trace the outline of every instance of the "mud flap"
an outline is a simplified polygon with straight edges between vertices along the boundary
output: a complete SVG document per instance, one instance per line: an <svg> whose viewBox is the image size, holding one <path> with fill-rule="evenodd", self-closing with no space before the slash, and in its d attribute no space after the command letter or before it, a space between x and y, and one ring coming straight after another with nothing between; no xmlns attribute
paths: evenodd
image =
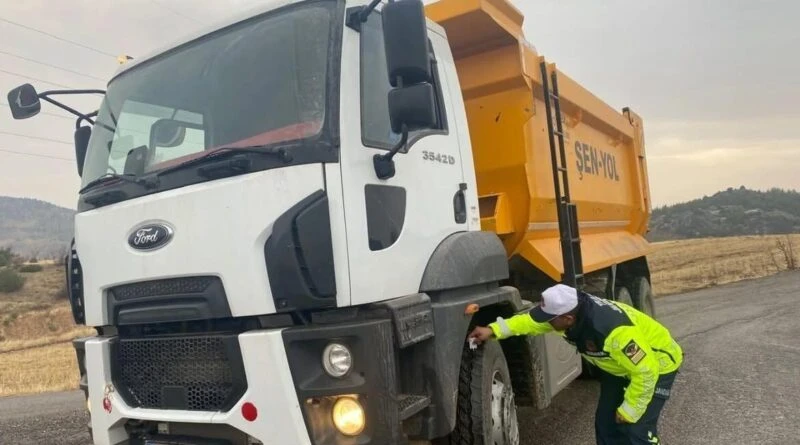
<svg viewBox="0 0 800 445"><path fill-rule="evenodd" d="M571 345L561 337L555 334L547 334L536 338L539 347L539 351L542 351L542 357L543 367L545 371L545 393L549 400L566 387L581 374L582 368L582 362L581 357L574 346Z"/></svg>

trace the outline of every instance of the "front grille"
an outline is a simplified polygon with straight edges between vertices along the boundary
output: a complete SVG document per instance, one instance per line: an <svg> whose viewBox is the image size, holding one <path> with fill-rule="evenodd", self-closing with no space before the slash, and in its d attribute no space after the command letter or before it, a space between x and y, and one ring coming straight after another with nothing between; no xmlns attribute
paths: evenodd
<svg viewBox="0 0 800 445"><path fill-rule="evenodd" d="M175 409L195 411L224 411L233 406L246 390L246 382L237 335L224 335L117 339L112 351L114 364L113 371L114 384L127 404L133 407L160 409Z"/></svg>
<svg viewBox="0 0 800 445"><path fill-rule="evenodd" d="M212 283L220 281L217 277L202 276L198 277L189 277L155 280L135 283L117 286L110 289L117 299L121 301L156 296L201 293L205 291Z"/></svg>

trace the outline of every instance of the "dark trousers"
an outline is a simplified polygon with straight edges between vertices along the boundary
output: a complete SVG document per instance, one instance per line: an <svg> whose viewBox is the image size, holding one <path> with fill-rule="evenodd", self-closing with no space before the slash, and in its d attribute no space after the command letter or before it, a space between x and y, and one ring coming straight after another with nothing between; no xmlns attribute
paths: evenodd
<svg viewBox="0 0 800 445"><path fill-rule="evenodd" d="M598 445L652 445L661 443L658 435L657 424L662 409L668 398L677 372L669 374L661 375L656 385L656 390L643 416L634 424L617 424L615 418L616 410L623 403L625 389L630 381L626 379L601 372L601 392L595 416L596 441Z"/></svg>

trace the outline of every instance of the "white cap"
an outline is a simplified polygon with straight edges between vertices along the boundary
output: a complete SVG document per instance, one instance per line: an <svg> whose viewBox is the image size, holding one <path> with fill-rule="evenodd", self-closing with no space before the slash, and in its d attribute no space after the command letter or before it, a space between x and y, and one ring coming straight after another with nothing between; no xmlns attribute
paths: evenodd
<svg viewBox="0 0 800 445"><path fill-rule="evenodd" d="M578 294L575 288L562 284L557 284L543 291L541 304L535 307L530 313L533 319L537 322L547 322L558 316L568 313L576 308L578 304Z"/></svg>

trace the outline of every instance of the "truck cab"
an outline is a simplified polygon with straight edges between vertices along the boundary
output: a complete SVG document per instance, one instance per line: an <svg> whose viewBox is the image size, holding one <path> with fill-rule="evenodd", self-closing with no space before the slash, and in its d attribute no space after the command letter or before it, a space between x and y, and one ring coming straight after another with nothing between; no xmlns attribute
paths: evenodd
<svg viewBox="0 0 800 445"><path fill-rule="evenodd" d="M96 328L98 335L75 341L95 444L374 444L468 440L464 443L518 444L516 405L547 406L551 397L581 373L581 360L573 348L560 339L513 339L472 351L464 341L470 328L529 309L542 285L560 280L537 271L538 285L522 285L507 232L497 229L495 216L485 204L501 195L480 192L464 80L445 27L427 17L421 1L283 0L262 5L121 66L109 83L97 113L77 113L75 139L81 187L67 274L75 322ZM27 118L64 90L39 93L26 84L8 94L16 118ZM511 7L505 0L486 0L481 7ZM479 409L493 423L471 424ZM611 276L606 267L599 274L603 284Z"/></svg>

